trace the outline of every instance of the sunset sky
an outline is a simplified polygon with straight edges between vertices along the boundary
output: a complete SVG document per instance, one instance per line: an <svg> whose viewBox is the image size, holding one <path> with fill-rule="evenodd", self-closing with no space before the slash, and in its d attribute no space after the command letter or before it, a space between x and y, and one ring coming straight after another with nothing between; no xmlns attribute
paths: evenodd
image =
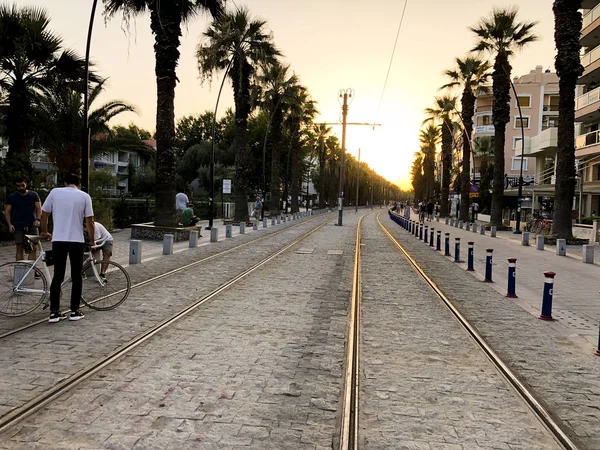
<svg viewBox="0 0 600 450"><path fill-rule="evenodd" d="M442 71L453 67L454 57L463 57L473 46L474 38L467 28L492 10L493 6L505 7L514 4L490 0L409 0L386 90L379 108L384 82L405 0L228 0L229 8L247 6L254 17L265 19L278 47L318 104L320 115L316 121L338 122L341 113L337 95L340 88L354 88L355 96L350 106L348 120L354 122L378 122L384 125L372 131L371 127L348 127L346 149L355 156L361 147L361 158L384 177L406 188L410 186L409 173L414 151L418 150L418 134L426 106L430 106L439 86L445 83ZM92 59L101 76L109 77L108 89L100 100L121 99L138 106L139 114L123 114L114 123L133 123L151 130L155 129L156 92L154 70L153 37L150 32L148 15L139 17L128 32L118 16L106 24L103 15L102 0L99 1L92 44ZM176 93L176 117L213 110L222 74L216 74L212 86L200 84L194 54L208 23L207 17L200 17L189 23L182 39L181 58L178 70L179 83ZM535 30L541 39L513 58L513 76L527 73L538 65L554 70L554 54L552 0L531 0L520 4L520 19L540 21ZM65 46L76 50L83 56L92 0L26 0L16 4L43 6L51 16L51 28L63 37ZM228 86L222 95L218 115L233 105L232 90ZM341 126L333 129L341 138Z"/></svg>

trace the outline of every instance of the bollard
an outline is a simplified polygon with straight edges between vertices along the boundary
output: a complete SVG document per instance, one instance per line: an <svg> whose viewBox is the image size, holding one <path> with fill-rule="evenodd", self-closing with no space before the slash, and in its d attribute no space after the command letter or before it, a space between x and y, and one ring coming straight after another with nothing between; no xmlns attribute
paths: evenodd
<svg viewBox="0 0 600 450"><path fill-rule="evenodd" d="M524 231L521 235L521 245L524 246L529 246L530 244L529 240L530 240L529 232Z"/></svg>
<svg viewBox="0 0 600 450"><path fill-rule="evenodd" d="M462 229L463 229L464 225L464 223L461 219L459 222L459 228Z"/></svg>
<svg viewBox="0 0 600 450"><path fill-rule="evenodd" d="M172 255L173 253L174 234L165 234L163 238L163 255Z"/></svg>
<svg viewBox="0 0 600 450"><path fill-rule="evenodd" d="M465 227L466 231L471 231L471 224L470 222L466 222Z"/></svg>
<svg viewBox="0 0 600 450"><path fill-rule="evenodd" d="M481 235L485 235L485 225L482 224L480 227L480 233Z"/></svg>
<svg viewBox="0 0 600 450"><path fill-rule="evenodd" d="M267 228L267 218L263 218L263 228Z"/></svg>
<svg viewBox="0 0 600 450"><path fill-rule="evenodd" d="M448 225L449 223L449 218L447 217L445 217L445 224Z"/></svg>
<svg viewBox="0 0 600 450"><path fill-rule="evenodd" d="M495 238L496 236L497 229L496 226L491 226L491 230L490 233L491 237Z"/></svg>
<svg viewBox="0 0 600 450"><path fill-rule="evenodd" d="M428 227L429 226L425 225L424 236L424 243L427 244L428 242L428 236L429 232Z"/></svg>
<svg viewBox="0 0 600 450"><path fill-rule="evenodd" d="M240 222L239 227L239 234L241 235L245 234L245 230L246 224L245 222Z"/></svg>
<svg viewBox="0 0 600 450"><path fill-rule="evenodd" d="M424 225L421 223L419 227L419 239L422 240L423 240L423 231Z"/></svg>
<svg viewBox="0 0 600 450"><path fill-rule="evenodd" d="M258 230L258 221L254 221L253 224L253 230L256 231Z"/></svg>
<svg viewBox="0 0 600 450"><path fill-rule="evenodd" d="M130 240L129 265L130 264L138 264L142 263L142 240Z"/></svg>
<svg viewBox="0 0 600 450"><path fill-rule="evenodd" d="M275 222L276 222L274 217L272 217L271 220L271 226L275 226Z"/></svg>
<svg viewBox="0 0 600 450"><path fill-rule="evenodd" d="M434 246L434 228L432 227L430 231L430 239L429 246L432 247Z"/></svg>
<svg viewBox="0 0 600 450"><path fill-rule="evenodd" d="M218 242L218 228L214 227L210 229L212 230L211 231L210 242Z"/></svg>
<svg viewBox="0 0 600 450"><path fill-rule="evenodd" d="M460 238L456 237L455 240L455 249L454 262L461 262L460 259Z"/></svg>
<svg viewBox="0 0 600 450"><path fill-rule="evenodd" d="M228 238L232 238L232 226L231 224L227 224L226 227L226 233L225 237Z"/></svg>
<svg viewBox="0 0 600 450"><path fill-rule="evenodd" d="M485 277L484 282L493 282L492 277L492 259L493 249L486 249L487 254L486 255L486 260Z"/></svg>
<svg viewBox="0 0 600 450"><path fill-rule="evenodd" d="M468 242L468 266L466 270L469 271L474 271L474 242Z"/></svg>
<svg viewBox="0 0 600 450"><path fill-rule="evenodd" d="M539 235L537 236L536 237L536 246L537 250L544 250L544 236Z"/></svg>
<svg viewBox="0 0 600 450"><path fill-rule="evenodd" d="M556 254L560 256L566 256L566 239L557 239L556 244Z"/></svg>
<svg viewBox="0 0 600 450"><path fill-rule="evenodd" d="M542 312L538 319L549 321L553 321L552 314L553 288L555 273L550 271L544 273L545 279L544 284L544 288L542 304Z"/></svg>
<svg viewBox="0 0 600 450"><path fill-rule="evenodd" d="M450 223L449 224L451 227L454 226L454 218L451 217L450 219Z"/></svg>
<svg viewBox="0 0 600 450"><path fill-rule="evenodd" d="M516 264L517 258L508 258L508 284L506 297L511 298L519 298L516 294Z"/></svg>
<svg viewBox="0 0 600 450"><path fill-rule="evenodd" d="M458 228L459 224L459 222L460 221L456 220L454 222L454 227L457 228Z"/></svg>
<svg viewBox="0 0 600 450"><path fill-rule="evenodd" d="M281 224L281 216L277 216L276 221L276 222L278 225Z"/></svg>
<svg viewBox="0 0 600 450"><path fill-rule="evenodd" d="M436 251L441 251L441 232L439 229L437 232L437 236Z"/></svg>
<svg viewBox="0 0 600 450"><path fill-rule="evenodd" d="M197 246L198 240L198 236L199 232L196 230L194 230L189 232L189 248L196 248Z"/></svg>
<svg viewBox="0 0 600 450"><path fill-rule="evenodd" d="M476 223L472 223L472 229L473 233L477 233L478 232L477 225Z"/></svg>
<svg viewBox="0 0 600 450"><path fill-rule="evenodd" d="M440 217L438 216L440 215L436 216L436 221L439 222Z"/></svg>
<svg viewBox="0 0 600 450"><path fill-rule="evenodd" d="M450 233L445 233L445 251L444 256L451 256L450 251Z"/></svg>
<svg viewBox="0 0 600 450"><path fill-rule="evenodd" d="M589 264L594 264L594 245L583 245L583 250L582 254L583 258L583 262Z"/></svg>
<svg viewBox="0 0 600 450"><path fill-rule="evenodd" d="M598 356L600 356L600 328L599 326L599 330L598 345L596 352L595 350L595 355Z"/></svg>

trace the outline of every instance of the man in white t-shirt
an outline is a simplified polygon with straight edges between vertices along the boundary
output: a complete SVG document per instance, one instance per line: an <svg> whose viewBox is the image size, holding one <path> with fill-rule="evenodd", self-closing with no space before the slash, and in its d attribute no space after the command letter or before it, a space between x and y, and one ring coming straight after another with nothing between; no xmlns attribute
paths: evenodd
<svg viewBox="0 0 600 450"><path fill-rule="evenodd" d="M177 216L180 217L183 212L187 207L190 202L186 194L182 192L176 194L176 206Z"/></svg>
<svg viewBox="0 0 600 450"><path fill-rule="evenodd" d="M54 274L50 289L50 315L49 322L54 323L66 318L60 311L60 305L61 285L64 279L66 269L67 255L70 261L72 284L69 320L75 321L84 317L79 308L82 290L82 270L85 241L82 225L85 218L86 228L89 236L95 236L92 203L90 196L86 193L79 190L80 180L79 176L75 174L67 174L64 179L65 187L52 189L42 207L41 228L41 235L47 238L52 238L52 247L54 259ZM48 234L48 216L52 214L54 224L53 235ZM96 245L92 237L90 245Z"/></svg>

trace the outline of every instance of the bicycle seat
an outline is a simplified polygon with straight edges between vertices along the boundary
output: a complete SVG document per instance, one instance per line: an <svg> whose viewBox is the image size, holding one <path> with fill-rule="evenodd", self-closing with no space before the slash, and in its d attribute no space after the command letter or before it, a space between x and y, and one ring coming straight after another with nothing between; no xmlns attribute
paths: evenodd
<svg viewBox="0 0 600 450"><path fill-rule="evenodd" d="M43 237L39 235L26 235L24 236L32 242L35 243L43 239Z"/></svg>

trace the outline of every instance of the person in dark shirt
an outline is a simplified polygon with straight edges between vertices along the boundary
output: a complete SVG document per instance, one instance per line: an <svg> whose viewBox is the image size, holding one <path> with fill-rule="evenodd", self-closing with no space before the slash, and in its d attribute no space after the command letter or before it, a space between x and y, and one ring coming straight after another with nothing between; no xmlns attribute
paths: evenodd
<svg viewBox="0 0 600 450"><path fill-rule="evenodd" d="M426 206L428 218L428 221L432 221L433 219L434 205L432 201L430 199Z"/></svg>
<svg viewBox="0 0 600 450"><path fill-rule="evenodd" d="M4 214L10 232L14 233L14 237L16 246L16 260L24 260L24 249L23 244L26 234L38 234L38 229L40 225L41 212L41 203L39 195L35 192L27 189L27 180L21 177L16 180L16 192L9 195L5 204ZM31 261L37 258L35 246L34 251L28 256Z"/></svg>

